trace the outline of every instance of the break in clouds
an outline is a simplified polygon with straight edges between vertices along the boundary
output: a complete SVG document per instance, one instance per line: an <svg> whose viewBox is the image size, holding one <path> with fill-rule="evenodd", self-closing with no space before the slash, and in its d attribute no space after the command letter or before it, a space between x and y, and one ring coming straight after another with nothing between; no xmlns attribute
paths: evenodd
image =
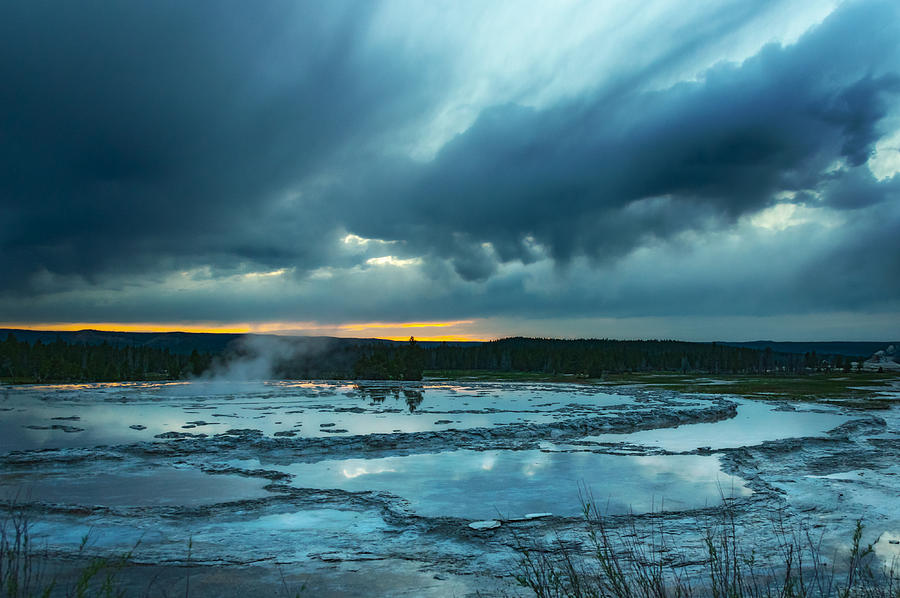
<svg viewBox="0 0 900 598"><path fill-rule="evenodd" d="M792 3L714 3L686 11L682 4L628 6L457 3L444 7L405 3L180 3L34 2L0 7L0 256L0 311L5 321L353 321L508 317L545 319L551 335L553 318L881 313L895 329L900 301L900 10L894 2L847 2L813 8Z"/></svg>

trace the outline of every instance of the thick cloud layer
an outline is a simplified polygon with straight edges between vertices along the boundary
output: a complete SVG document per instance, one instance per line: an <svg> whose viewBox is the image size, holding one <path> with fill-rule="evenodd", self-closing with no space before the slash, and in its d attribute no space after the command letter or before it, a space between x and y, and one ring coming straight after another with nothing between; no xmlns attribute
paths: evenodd
<svg viewBox="0 0 900 598"><path fill-rule="evenodd" d="M502 261L529 259L533 242L542 245L557 261L583 254L600 260L620 257L653 238L669 238L685 230L727 225L741 215L771 206L778 192L825 192L824 200L839 208L855 200L831 198L831 192L865 163L881 134L880 125L888 106L900 102L900 56L895 45L898 28L882 26L897 21L896 9L858 4L786 48L771 44L741 64L716 65L699 80L656 91L600 89L540 111L507 104L485 110L471 128L445 146L432 163L423 166L411 164L375 189L384 200L374 218L368 210L352 227L376 238L404 238L411 224L424 232L416 248L452 258L463 278L484 280L491 272L477 256L477 244L490 242ZM843 160L850 172L827 178L823 173L837 160ZM368 184L358 193L361 205L370 201L372 189ZM868 201L886 200L879 185L873 186Z"/></svg>
<svg viewBox="0 0 900 598"><path fill-rule="evenodd" d="M373 143L427 93L426 74L389 54L369 37L367 12L359 5L275 3L261 9L244 2L43 3L5 3L0 24L0 131L0 200L7 216L3 232L4 262L14 270L2 283L15 286L37 270L90 277L107 272L129 273L207 264L226 267L248 260L281 267L321 263L320 247L335 223L314 196L298 195L295 185L333 177L334 160L349 146Z"/></svg>
<svg viewBox="0 0 900 598"><path fill-rule="evenodd" d="M5 3L0 10L0 313L5 321L344 321L472 318L622 317L900 311L900 179L896 148L887 142L900 125L900 11L894 2L846 2L825 17L799 14L795 5L736 3L689 11L653 4L641 15L592 15L587 6L535 25L514 5L457 4L444 16L412 4L270 3L261 9L246 3L36 3ZM615 38L606 18L630 23L627 40Z"/></svg>

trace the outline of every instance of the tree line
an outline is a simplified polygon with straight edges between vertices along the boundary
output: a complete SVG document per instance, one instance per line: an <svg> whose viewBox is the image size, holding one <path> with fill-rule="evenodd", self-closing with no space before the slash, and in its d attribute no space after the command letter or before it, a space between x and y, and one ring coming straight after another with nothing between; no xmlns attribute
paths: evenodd
<svg viewBox="0 0 900 598"><path fill-rule="evenodd" d="M458 370L524 372L601 378L608 374L638 372L671 372L717 374L799 373L835 369L849 371L852 358L840 355L785 353L712 343L694 343L668 340L626 341L603 339L564 340L533 338L510 338L481 343L419 343L412 338L406 343L344 339L314 340L295 338L289 342L304 350L291 350L276 358L272 370L272 377L294 379L352 379L421 380L425 370ZM228 367L229 362L252 358L239 343L219 352L201 352L195 349L189 354L175 352L165 348L108 344L67 343L59 338L53 343L19 341L12 333L0 345L0 379L9 382L172 380L202 375L212 368Z"/></svg>
<svg viewBox="0 0 900 598"><path fill-rule="evenodd" d="M18 341L14 334L8 334L6 339L0 343L0 379L9 382L100 381L107 382L137 380L175 380L203 372L213 360L211 354L194 351L188 355L172 353L167 349L127 346L115 346L105 342L100 344L68 343L60 339L51 343Z"/></svg>
<svg viewBox="0 0 900 598"><path fill-rule="evenodd" d="M793 354L731 346L715 343L696 343L668 340L642 340L628 341L605 339L566 340L535 338L508 338L472 345L437 345L426 350L426 369L451 370L481 370L579 375L596 379L608 373L643 372L689 372L709 374L758 374L782 372L793 373L850 368L851 358L840 355Z"/></svg>

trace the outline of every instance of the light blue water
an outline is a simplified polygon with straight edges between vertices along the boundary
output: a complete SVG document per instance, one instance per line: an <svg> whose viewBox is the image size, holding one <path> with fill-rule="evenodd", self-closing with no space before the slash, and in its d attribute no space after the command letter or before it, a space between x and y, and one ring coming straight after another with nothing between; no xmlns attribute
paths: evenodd
<svg viewBox="0 0 900 598"><path fill-rule="evenodd" d="M567 516L580 515L579 489L588 489L603 510L613 513L642 512L689 509L720 504L722 496L745 496L751 493L739 478L723 473L717 457L690 455L666 456L628 456L574 452L457 450L439 453L369 459L339 459L287 465L273 465L257 459L232 461L228 464L238 467L276 469L294 475L292 485L307 488L337 488L350 491L376 490L389 492L408 500L412 511L424 516L450 516L477 519L504 517L520 517L528 513L547 512Z"/></svg>
<svg viewBox="0 0 900 598"><path fill-rule="evenodd" d="M673 452L689 451L702 447L719 449L758 445L764 442L782 439L822 436L828 431L847 422L849 418L838 413L825 413L805 411L778 411L777 405L740 399L733 399L739 403L737 416L728 420L712 423L689 424L677 427L643 431L626 434L605 434L585 437L584 440L606 443L626 443L664 449Z"/></svg>
<svg viewBox="0 0 900 598"><path fill-rule="evenodd" d="M278 432L304 437L426 431L486 427L521 422L545 423L576 416L593 415L609 408L634 406L634 397L606 393L594 388L575 385L417 384L380 384L310 383L287 381L264 382L199 382L103 384L7 387L0 399L0 452L46 448L85 447L152 441L157 434L168 432L214 435L232 428L252 428L271 436Z"/></svg>

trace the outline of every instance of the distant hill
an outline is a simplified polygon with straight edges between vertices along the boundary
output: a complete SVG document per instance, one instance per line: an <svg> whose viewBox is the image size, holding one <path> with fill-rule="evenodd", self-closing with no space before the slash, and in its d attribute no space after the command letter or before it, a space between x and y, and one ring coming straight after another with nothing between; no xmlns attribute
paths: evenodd
<svg viewBox="0 0 900 598"><path fill-rule="evenodd" d="M898 346L900 343L894 342L831 341L823 342L786 342L764 341L753 341L751 342L719 342L718 344L728 346L764 350L768 348L779 353L805 354L813 351L820 355L839 355L855 357L869 357L878 351L884 349L890 345Z"/></svg>

